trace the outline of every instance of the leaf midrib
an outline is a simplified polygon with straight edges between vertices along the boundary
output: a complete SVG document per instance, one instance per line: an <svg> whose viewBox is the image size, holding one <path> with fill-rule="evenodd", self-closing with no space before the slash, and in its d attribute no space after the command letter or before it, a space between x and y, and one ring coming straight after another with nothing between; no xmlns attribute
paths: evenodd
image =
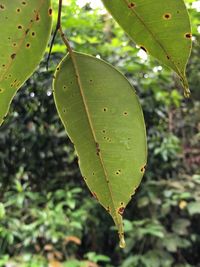
<svg viewBox="0 0 200 267"><path fill-rule="evenodd" d="M88 121L92 135L94 139L94 144L95 148L98 141L95 132L94 128L87 103L86 98L83 91L83 86L82 84L78 66L74 52L73 51L70 55L72 62L73 68L74 66L75 74L76 78L80 92L81 97L83 102L84 109L85 109ZM102 156L101 152L100 151L98 158L99 156L101 166L103 170L106 184L107 185L111 200L113 209L116 215L116 220L119 227L120 227L120 223L121 224L118 218L118 216L114 202L112 189L110 185L109 186L109 181L107 172Z"/></svg>

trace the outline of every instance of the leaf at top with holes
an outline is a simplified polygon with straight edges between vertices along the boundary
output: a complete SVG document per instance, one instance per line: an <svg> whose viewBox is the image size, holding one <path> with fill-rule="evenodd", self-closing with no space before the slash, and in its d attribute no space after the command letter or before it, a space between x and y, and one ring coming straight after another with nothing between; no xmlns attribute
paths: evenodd
<svg viewBox="0 0 200 267"><path fill-rule="evenodd" d="M138 0L130 1L132 0L102 0L105 6L119 24L136 43L142 49L156 58L176 72L180 78L184 88L184 93L187 98L190 94L187 79L185 73L186 65L191 52L192 38L190 22L187 10L183 0L148 0L144 1Z"/></svg>
<svg viewBox="0 0 200 267"><path fill-rule="evenodd" d="M6 0L0 0L0 26L1 30L0 47L0 125L1 125L8 111L11 102L18 89L19 89L26 80L33 72L39 63L43 55L50 35L52 20L52 12L50 0L14 0L10 1Z"/></svg>
<svg viewBox="0 0 200 267"><path fill-rule="evenodd" d="M118 229L122 247L124 246L123 237L123 232L122 215L126 206L134 194L139 184L144 173L147 158L146 137L145 127L142 110L134 90L128 81L123 75L110 65L99 59L86 55L78 53L74 53L75 65L69 56L65 57L58 67L55 74L54 89L54 96L58 112L65 127L67 132L74 144L78 155L80 168L85 181L94 196L111 215Z"/></svg>

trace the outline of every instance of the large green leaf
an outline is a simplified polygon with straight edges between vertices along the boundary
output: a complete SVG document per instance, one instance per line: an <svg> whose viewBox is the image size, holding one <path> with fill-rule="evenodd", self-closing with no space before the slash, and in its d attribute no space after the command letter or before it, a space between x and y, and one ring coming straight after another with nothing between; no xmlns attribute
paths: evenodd
<svg viewBox="0 0 200 267"><path fill-rule="evenodd" d="M5 0L0 0L0 27L1 31L0 46L0 125L2 124L3 120L7 113L11 102L18 89L20 88L25 81L33 72L39 63L42 57L50 35L52 16L52 10L50 6L50 0Z"/></svg>
<svg viewBox="0 0 200 267"><path fill-rule="evenodd" d="M123 230L122 215L125 207L130 200L139 184L145 170L146 159L147 155L145 126L141 107L134 90L124 76L111 66L103 61L93 57L84 54L74 53L74 61L68 56L60 63L55 74L54 89L54 96L58 112L69 136L74 144L78 155L80 168L85 181L92 193L99 201L102 205L111 215L118 229L121 242L121 246L123 246Z"/></svg>
<svg viewBox="0 0 200 267"><path fill-rule="evenodd" d="M191 39L192 36L190 23L188 13L183 0L148 0L144 1L140 0L136 0L132 1L128 0L102 0L105 6L120 25L135 42L145 51L155 57L163 63L174 70L179 76L183 84L185 96L189 96L190 92L189 91L187 79L185 73L186 64L190 55L192 42Z"/></svg>

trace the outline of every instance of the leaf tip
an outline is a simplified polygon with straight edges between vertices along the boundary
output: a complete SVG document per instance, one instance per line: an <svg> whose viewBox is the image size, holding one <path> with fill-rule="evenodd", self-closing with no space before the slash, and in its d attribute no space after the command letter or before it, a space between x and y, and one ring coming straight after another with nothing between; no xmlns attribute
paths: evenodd
<svg viewBox="0 0 200 267"><path fill-rule="evenodd" d="M186 98L190 98L191 93L189 88L187 87L185 87L184 90L184 97Z"/></svg>
<svg viewBox="0 0 200 267"><path fill-rule="evenodd" d="M119 240L120 238L119 247L121 248L125 248L126 247L126 243L124 237L124 235L120 233L119 234Z"/></svg>

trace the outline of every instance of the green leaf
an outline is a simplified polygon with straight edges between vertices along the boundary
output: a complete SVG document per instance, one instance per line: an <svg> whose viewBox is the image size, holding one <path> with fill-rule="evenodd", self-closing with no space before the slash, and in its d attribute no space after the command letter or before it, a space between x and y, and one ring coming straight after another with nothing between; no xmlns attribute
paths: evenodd
<svg viewBox="0 0 200 267"><path fill-rule="evenodd" d="M0 49L1 53L0 54L0 126L2 123L7 113L12 100L17 91L33 72L39 63L44 53L50 35L52 20L52 10L50 6L50 0L15 0L9 1L5 0L1 0L0 5L0 26L1 30Z"/></svg>
<svg viewBox="0 0 200 267"><path fill-rule="evenodd" d="M199 201L197 202L192 202L188 204L187 208L188 210L190 215L200 214L200 202Z"/></svg>
<svg viewBox="0 0 200 267"><path fill-rule="evenodd" d="M122 247L123 245L123 229L122 216L124 209L134 193L140 182L145 170L146 159L147 155L145 126L141 107L134 90L125 77L114 68L103 61L90 56L78 53L74 53L73 61L70 56L65 57L58 67L55 75L54 88L54 96L58 112L69 136L74 144L79 158L80 169L88 187L101 204L111 215L118 229Z"/></svg>
<svg viewBox="0 0 200 267"><path fill-rule="evenodd" d="M163 1L157 0L146 1L136 0L132 1L128 0L102 0L105 6L119 24L136 43L145 51L150 54L175 71L180 78L183 84L185 97L188 97L190 93L185 72L187 62L190 55L192 42L191 39L192 36L190 23L188 13L183 0L167 0Z"/></svg>

